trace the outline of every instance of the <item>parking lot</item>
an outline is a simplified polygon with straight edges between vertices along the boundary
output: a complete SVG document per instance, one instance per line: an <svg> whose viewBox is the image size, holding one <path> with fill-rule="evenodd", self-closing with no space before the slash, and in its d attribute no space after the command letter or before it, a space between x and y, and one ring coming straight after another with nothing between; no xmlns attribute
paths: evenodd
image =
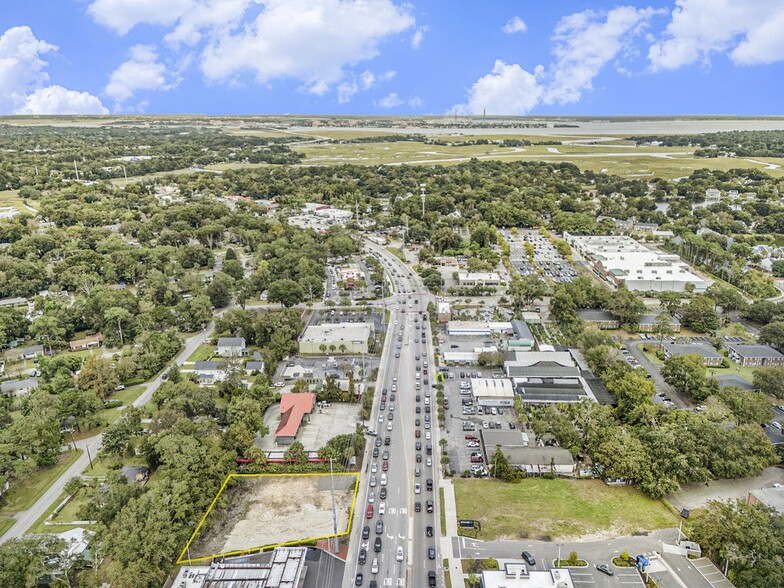
<svg viewBox="0 0 784 588"><path fill-rule="evenodd" d="M459 475L473 466L477 469L485 466L483 455L481 462L476 458L472 463L472 454L485 452L479 441L482 431L497 430L511 431L510 423L517 430L517 420L512 408L495 408L496 415L475 404L471 393L470 382L471 377L491 378L495 375L501 375L501 371L475 367L451 367L448 372L450 376L445 379L444 386L445 397L448 401L449 407L446 411L446 424L444 432L448 442L447 451L450 461L449 468L456 471ZM477 438L475 442L466 439L467 435ZM470 425L471 430L467 430Z"/></svg>
<svg viewBox="0 0 784 588"><path fill-rule="evenodd" d="M556 283L568 283L573 281L578 275L574 267L564 259L552 243L536 230L523 230L514 235L510 232L504 232L504 237L510 245L510 263L522 276L537 273ZM530 243L534 249L532 265L525 247L525 243Z"/></svg>
<svg viewBox="0 0 784 588"><path fill-rule="evenodd" d="M632 569L613 568L614 576L609 576L594 569L590 568L581 569L577 568L570 569L573 585L577 588L606 588L621 586L625 588L641 587L645 586L637 570Z"/></svg>

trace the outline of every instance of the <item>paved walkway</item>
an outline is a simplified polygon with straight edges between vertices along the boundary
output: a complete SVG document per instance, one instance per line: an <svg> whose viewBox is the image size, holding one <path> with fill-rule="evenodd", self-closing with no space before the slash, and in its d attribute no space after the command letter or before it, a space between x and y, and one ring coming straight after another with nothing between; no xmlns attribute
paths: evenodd
<svg viewBox="0 0 784 588"><path fill-rule="evenodd" d="M456 505L453 480L441 478L441 486L444 491L444 507L446 523L446 536L441 537L441 553L447 556L449 573L450 572L451 586L456 587L465 586L465 575L462 570L462 565L461 561L454 551L452 538L458 538L458 533Z"/></svg>

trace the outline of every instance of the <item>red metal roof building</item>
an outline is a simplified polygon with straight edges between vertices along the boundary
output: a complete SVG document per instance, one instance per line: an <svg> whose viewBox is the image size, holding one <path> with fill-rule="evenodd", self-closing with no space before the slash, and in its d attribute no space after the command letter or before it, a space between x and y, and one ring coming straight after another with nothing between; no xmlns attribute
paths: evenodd
<svg viewBox="0 0 784 588"><path fill-rule="evenodd" d="M280 408L281 420L275 434L277 445L289 445L295 440L298 430L304 417L312 413L316 400L316 394L312 393L283 393L281 396Z"/></svg>

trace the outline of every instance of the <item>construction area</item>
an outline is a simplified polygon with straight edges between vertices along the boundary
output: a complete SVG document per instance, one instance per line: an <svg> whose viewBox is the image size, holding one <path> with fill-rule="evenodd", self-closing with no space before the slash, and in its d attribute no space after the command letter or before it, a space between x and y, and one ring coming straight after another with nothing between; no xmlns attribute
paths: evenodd
<svg viewBox="0 0 784 588"><path fill-rule="evenodd" d="M334 484L334 499L337 518L337 536L349 532L359 476L355 474L260 475L231 475L189 542L181 557L181 562L193 562L223 555L249 553L265 548L334 536L332 488Z"/></svg>

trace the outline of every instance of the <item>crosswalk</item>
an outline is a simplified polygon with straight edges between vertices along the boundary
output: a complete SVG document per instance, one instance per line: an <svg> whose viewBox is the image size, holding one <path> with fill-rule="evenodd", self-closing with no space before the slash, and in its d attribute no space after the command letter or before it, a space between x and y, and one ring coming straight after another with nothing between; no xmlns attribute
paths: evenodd
<svg viewBox="0 0 784 588"><path fill-rule="evenodd" d="M390 586L405 587L405 578L395 578L387 577L383 579L382 584L384 586Z"/></svg>

